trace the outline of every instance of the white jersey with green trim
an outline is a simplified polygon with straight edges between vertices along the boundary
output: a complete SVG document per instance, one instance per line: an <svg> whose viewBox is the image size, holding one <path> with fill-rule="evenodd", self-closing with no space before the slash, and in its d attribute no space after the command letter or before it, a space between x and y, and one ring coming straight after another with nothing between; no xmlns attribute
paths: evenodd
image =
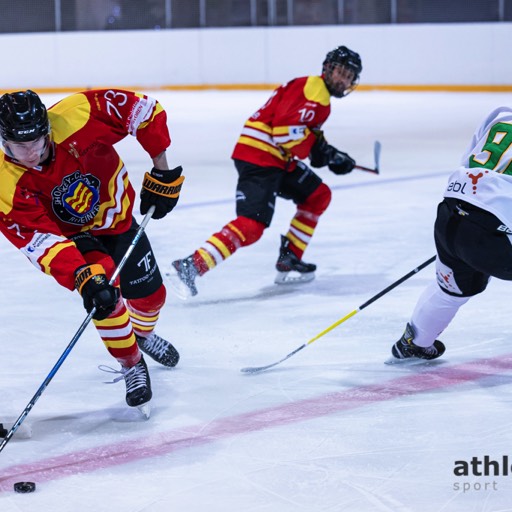
<svg viewBox="0 0 512 512"><path fill-rule="evenodd" d="M461 165L449 178L444 197L458 198L490 212L500 219L506 226L512 229L512 108L502 106L491 112L475 133L470 144L462 158Z"/></svg>

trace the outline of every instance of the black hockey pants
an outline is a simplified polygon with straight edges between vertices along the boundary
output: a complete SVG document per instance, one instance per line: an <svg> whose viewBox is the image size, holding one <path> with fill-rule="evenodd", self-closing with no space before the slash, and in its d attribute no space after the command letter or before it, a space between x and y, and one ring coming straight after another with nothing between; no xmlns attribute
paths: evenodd
<svg viewBox="0 0 512 512"><path fill-rule="evenodd" d="M462 296L472 296L481 292L485 289L491 276L505 280L512 280L512 245L509 237L511 233L496 216L482 209L460 200L452 198L445 198L439 205L434 229L435 241L439 260L452 270L455 281L462 292Z"/></svg>

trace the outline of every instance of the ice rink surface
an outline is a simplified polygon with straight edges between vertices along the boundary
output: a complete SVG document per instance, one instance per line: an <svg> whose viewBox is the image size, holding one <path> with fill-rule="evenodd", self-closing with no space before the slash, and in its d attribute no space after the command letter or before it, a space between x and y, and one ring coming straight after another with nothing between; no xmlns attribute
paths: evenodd
<svg viewBox="0 0 512 512"><path fill-rule="evenodd" d="M512 471L502 467L512 464L512 395L511 285L494 279L485 293L469 301L441 337L448 350L436 363L404 366L385 364L422 290L435 277L433 264L275 368L256 375L242 374L240 368L275 363L435 254L431 225L450 170L455 168L478 123L495 107L511 102L507 94L356 92L344 100L333 100L333 113L324 127L328 141L352 155L360 165L373 166L373 141L382 142L381 175L355 171L346 177L318 171L333 190L333 202L322 218L304 259L318 264L317 280L300 286L273 285L280 233L285 234L295 206L279 199L273 223L258 243L241 251L198 281L199 296L183 303L170 292L157 331L176 345L182 355L178 368L168 370L149 360L154 395L149 422L124 404L124 384L108 385L98 365L116 365L104 348L93 326L89 326L26 420L32 431L31 439L13 439L0 454L0 508L1 512L67 511L122 512L300 512L512 512ZM165 220L151 221L147 229L162 270L174 259L188 255L234 216L236 172L229 156L245 119L267 100L268 92L197 92L151 93L166 106L173 144L169 152L171 165L183 165L186 179L178 207ZM79 298L33 268L23 255L1 239L1 310L0 421L13 421L22 412L86 316ZM118 145L137 191L151 162L132 137ZM35 494L14 494L12 484L22 479L37 482ZM469 475L454 474L466 463ZM59 97L43 96L48 106Z"/></svg>

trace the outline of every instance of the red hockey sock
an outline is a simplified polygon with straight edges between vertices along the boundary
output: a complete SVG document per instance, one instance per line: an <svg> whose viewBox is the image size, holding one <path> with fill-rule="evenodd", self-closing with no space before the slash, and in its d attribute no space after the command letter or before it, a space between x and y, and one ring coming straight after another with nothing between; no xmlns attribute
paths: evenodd
<svg viewBox="0 0 512 512"><path fill-rule="evenodd" d="M152 333L159 318L159 313L165 302L166 294L166 290L163 284L162 284L159 289L147 297L135 299L129 299L126 301L134 332L140 336L147 337Z"/></svg>
<svg viewBox="0 0 512 512"><path fill-rule="evenodd" d="M291 241L289 248L300 260L312 237L321 215L327 208L330 202L332 194L329 188L323 182L307 199L304 203L298 205L296 213L290 224L289 230L285 236Z"/></svg>
<svg viewBox="0 0 512 512"><path fill-rule="evenodd" d="M258 221L240 216L226 225L218 232L212 235L193 255L194 263L200 275L202 275L213 268L236 252L240 247L244 247L250 245L258 240L261 236L266 226Z"/></svg>
<svg viewBox="0 0 512 512"><path fill-rule="evenodd" d="M107 318L103 320L93 320L95 326L110 354L118 360L120 364L126 367L134 366L140 359L141 355L137 344L129 315L123 300L120 299L115 311Z"/></svg>

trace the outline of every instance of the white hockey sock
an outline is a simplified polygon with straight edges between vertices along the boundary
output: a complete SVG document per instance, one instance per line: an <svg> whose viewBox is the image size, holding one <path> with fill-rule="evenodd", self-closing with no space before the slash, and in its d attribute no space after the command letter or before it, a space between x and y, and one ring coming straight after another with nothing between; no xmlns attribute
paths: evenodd
<svg viewBox="0 0 512 512"><path fill-rule="evenodd" d="M415 333L414 344L423 347L429 347L451 322L460 307L468 301L471 297L456 297L443 292L437 283L434 282L426 288L420 297L413 312L410 323L413 327Z"/></svg>

